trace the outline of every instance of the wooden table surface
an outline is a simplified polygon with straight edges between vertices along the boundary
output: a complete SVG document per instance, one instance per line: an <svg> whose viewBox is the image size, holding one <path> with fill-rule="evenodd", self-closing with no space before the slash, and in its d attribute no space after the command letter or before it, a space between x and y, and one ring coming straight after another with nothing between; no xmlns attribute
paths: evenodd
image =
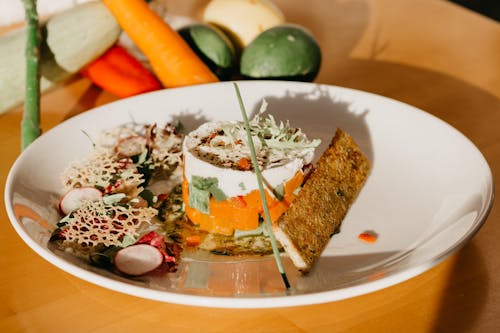
<svg viewBox="0 0 500 333"><path fill-rule="evenodd" d="M68 274L42 259L25 244L11 227L3 203L0 212L0 332L170 332L242 332L500 332L500 211L494 205L486 224L464 248L436 267L403 283L369 294L331 303L309 306L252 310L201 308L162 303L130 296L105 289ZM322 67L316 82L350 87L390 97L418 107L450 123L473 141L485 156L496 179L500 179L500 28L498 23L445 1L431 0L313 0L305 1L275 0L289 21L309 27L321 43L323 55ZM75 114L116 99L92 86L85 79L76 79L42 96L42 125L44 132ZM20 107L0 116L0 180L3 188L10 167L20 153L20 123L22 111ZM192 10L193 1L183 1L179 12Z"/></svg>

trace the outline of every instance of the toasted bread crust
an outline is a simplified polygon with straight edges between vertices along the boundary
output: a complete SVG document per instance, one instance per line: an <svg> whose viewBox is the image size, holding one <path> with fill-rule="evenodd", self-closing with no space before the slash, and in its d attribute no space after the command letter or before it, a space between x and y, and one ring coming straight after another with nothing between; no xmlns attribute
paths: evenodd
<svg viewBox="0 0 500 333"><path fill-rule="evenodd" d="M335 134L328 149L321 156L315 169L290 207L278 220L273 226L273 232L283 246L297 268L304 273L308 272L319 257L333 234L339 230L341 223L358 194L368 176L370 168L370 163L351 137L339 128Z"/></svg>

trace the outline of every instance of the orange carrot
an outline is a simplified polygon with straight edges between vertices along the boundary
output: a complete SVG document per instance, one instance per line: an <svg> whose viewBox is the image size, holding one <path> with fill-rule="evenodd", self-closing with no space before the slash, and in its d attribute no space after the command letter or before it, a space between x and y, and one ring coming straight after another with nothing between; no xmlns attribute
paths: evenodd
<svg viewBox="0 0 500 333"><path fill-rule="evenodd" d="M95 84L105 90L119 97L126 97L145 92L161 89L162 87L160 83L155 76L121 46L115 45L108 50L101 56L83 69L80 73L88 78Z"/></svg>
<svg viewBox="0 0 500 333"><path fill-rule="evenodd" d="M233 235L234 229L243 230L250 230L258 228L259 216L263 210L261 198L258 190L253 190L243 196L238 196L219 201L211 197L209 203L209 214L203 213L189 206L189 188L187 179L184 177L182 185L182 195L185 206L186 216L202 230L210 232L228 235ZM304 177L303 173L299 171L296 175L285 184L284 189L284 196L282 200L278 200L266 191L266 197L272 221L276 221L283 212L288 208L290 204L295 198L294 190L301 185Z"/></svg>
<svg viewBox="0 0 500 333"><path fill-rule="evenodd" d="M244 157L243 157L238 160L238 166L240 170L250 170L250 163L248 159Z"/></svg>
<svg viewBox="0 0 500 333"><path fill-rule="evenodd" d="M189 246L196 246L200 244L201 243L201 239L199 235L190 235L192 236L188 236L184 239L186 240L186 245Z"/></svg>
<svg viewBox="0 0 500 333"><path fill-rule="evenodd" d="M371 231L364 231L358 235L358 239L366 243L372 244L376 242L378 240L378 236L375 232Z"/></svg>
<svg viewBox="0 0 500 333"><path fill-rule="evenodd" d="M149 8L144 0L103 0L103 2L115 17L122 28L146 56L151 64L153 70L165 87L174 87L219 81L216 77L175 30L170 27L162 18Z"/></svg>

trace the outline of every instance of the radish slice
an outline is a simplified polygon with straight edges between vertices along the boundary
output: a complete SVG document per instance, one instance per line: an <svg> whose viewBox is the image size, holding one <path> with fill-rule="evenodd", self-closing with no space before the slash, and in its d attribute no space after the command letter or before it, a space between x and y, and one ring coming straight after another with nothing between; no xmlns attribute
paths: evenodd
<svg viewBox="0 0 500 333"><path fill-rule="evenodd" d="M147 142L147 138L143 136L130 136L119 141L115 149L118 154L122 156L131 157L137 155L139 155L142 151L146 149Z"/></svg>
<svg viewBox="0 0 500 333"><path fill-rule="evenodd" d="M115 256L114 261L115 266L118 270L127 275L136 276L142 275L152 271L160 266L163 262L163 255L156 247L146 244L137 244L119 250Z"/></svg>
<svg viewBox="0 0 500 333"><path fill-rule="evenodd" d="M75 188L68 191L61 199L59 203L59 208L62 213L66 215L72 211L80 207L84 200L93 201L97 201L102 197L102 193L98 189L91 187L83 187L81 188Z"/></svg>

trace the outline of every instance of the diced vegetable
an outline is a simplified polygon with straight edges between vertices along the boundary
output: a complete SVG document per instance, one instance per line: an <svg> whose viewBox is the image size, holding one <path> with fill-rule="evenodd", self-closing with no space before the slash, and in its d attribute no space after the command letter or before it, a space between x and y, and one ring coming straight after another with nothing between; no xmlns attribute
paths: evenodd
<svg viewBox="0 0 500 333"><path fill-rule="evenodd" d="M203 15L203 21L210 23L215 24L228 34L240 48L244 48L263 31L285 22L284 16L280 9L270 1L266 0L212 0L205 9Z"/></svg>
<svg viewBox="0 0 500 333"><path fill-rule="evenodd" d="M187 236L185 240L187 246L198 246L201 242L201 237L198 235L190 235L192 236Z"/></svg>
<svg viewBox="0 0 500 333"><path fill-rule="evenodd" d="M126 247L117 252L114 261L115 267L121 272L127 275L136 276L143 275L152 271L159 267L164 262L164 256L156 247L146 244L139 244Z"/></svg>
<svg viewBox="0 0 500 333"><path fill-rule="evenodd" d="M127 97L146 92L160 89L163 87L153 74L140 62L123 48L119 45L115 45L107 51L101 56L83 69L81 73L88 78L95 84L105 90L118 97Z"/></svg>
<svg viewBox="0 0 500 333"><path fill-rule="evenodd" d="M364 231L358 235L358 239L363 242L370 244L376 243L378 239L378 234L373 231Z"/></svg>
<svg viewBox="0 0 500 333"><path fill-rule="evenodd" d="M246 158L243 157L238 160L238 166L240 170L246 170L244 171L250 170L251 166L250 161Z"/></svg>
<svg viewBox="0 0 500 333"><path fill-rule="evenodd" d="M94 201L98 200L102 197L102 193L98 189L91 187L82 187L80 188L75 188L70 190L60 199L59 206L60 211L65 215L80 207L83 201Z"/></svg>
<svg viewBox="0 0 500 333"><path fill-rule="evenodd" d="M175 30L170 27L163 19L150 9L144 0L102 0L113 14L123 29L146 56L151 64L152 69L165 87L174 87L219 81L217 78Z"/></svg>
<svg viewBox="0 0 500 333"><path fill-rule="evenodd" d="M199 207L197 202L193 202L190 191L198 187L189 185L185 178L182 185L182 193L186 214L191 221L199 226L200 229L205 231L229 235L233 234L234 229L245 230L251 230L257 228L259 224L259 216L263 211L262 201L258 190L254 190L243 196L234 197L223 200L217 200L206 191L207 198L206 207ZM266 197L272 222L276 220L288 207L295 198L294 190L302 184L304 174L300 171L284 185L284 194L282 200L278 200L266 190ZM207 208L204 210L199 208Z"/></svg>

